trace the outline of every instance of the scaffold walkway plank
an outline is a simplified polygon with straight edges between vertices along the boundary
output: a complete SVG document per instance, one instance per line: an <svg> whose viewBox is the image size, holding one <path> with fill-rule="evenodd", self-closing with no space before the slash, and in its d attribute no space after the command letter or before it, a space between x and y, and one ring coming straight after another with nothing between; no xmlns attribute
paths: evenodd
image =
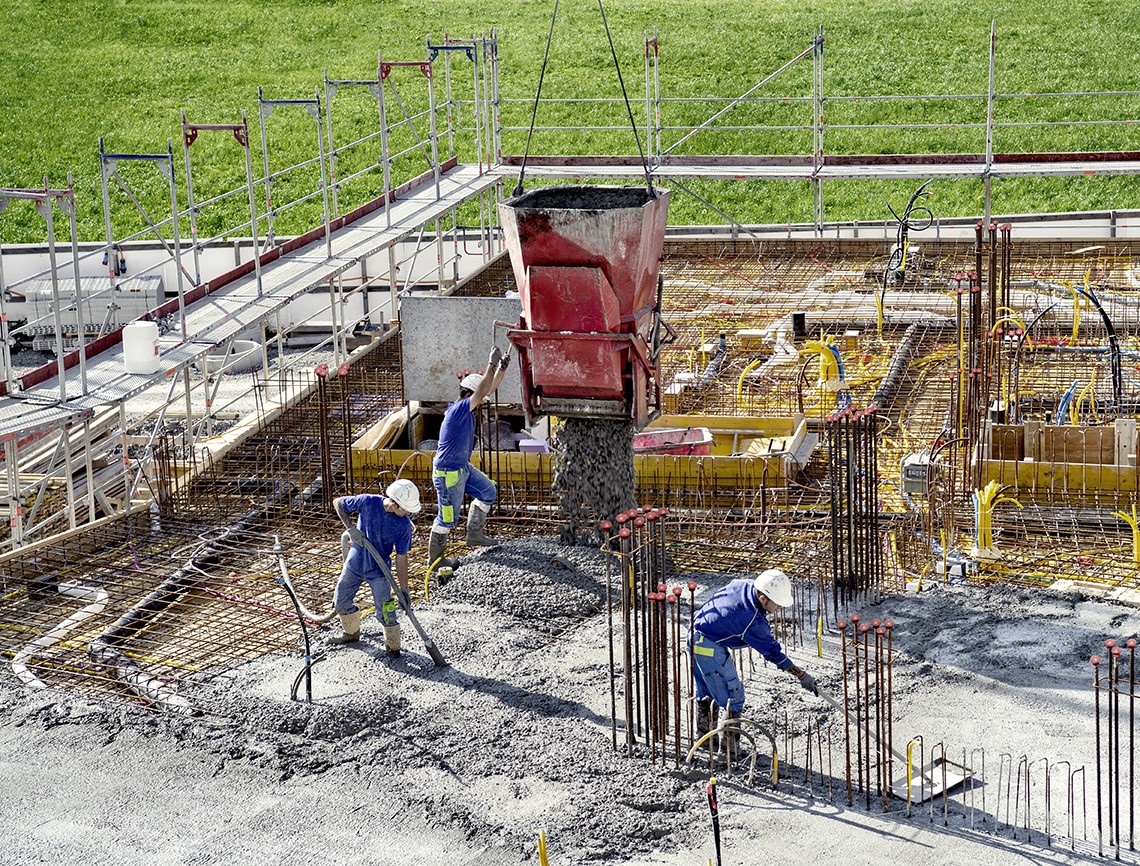
<svg viewBox="0 0 1140 866"><path fill-rule="evenodd" d="M120 341L86 362L86 395L78 364L65 372L67 401L59 401L60 383L55 375L13 396L0 397L0 439L25 436L29 431L44 432L90 415L93 407L115 403L164 384L185 366L196 363L213 348L351 268L406 238L423 226L447 214L466 201L501 182L502 176L477 165L456 165L440 173L438 187L431 173L425 174L392 201L386 213L383 206L332 232L332 256L327 256L324 235L261 266L261 294L254 271L230 281L186 307L186 339L182 337L177 311L170 318L170 329L159 340L160 369L151 375L124 372L124 350Z"/></svg>

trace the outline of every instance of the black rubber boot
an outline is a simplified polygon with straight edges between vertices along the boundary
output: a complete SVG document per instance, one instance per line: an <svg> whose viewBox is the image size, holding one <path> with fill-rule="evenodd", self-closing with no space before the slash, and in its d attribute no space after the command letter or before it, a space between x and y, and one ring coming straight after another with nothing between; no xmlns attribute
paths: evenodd
<svg viewBox="0 0 1140 866"><path fill-rule="evenodd" d="M484 534L486 520L489 510L482 507L476 502L472 502L469 508L466 530L466 543L470 546L492 546L496 543Z"/></svg>
<svg viewBox="0 0 1140 866"><path fill-rule="evenodd" d="M711 730L711 715L712 705L711 698L697 701L696 734L698 740Z"/></svg>
<svg viewBox="0 0 1140 866"><path fill-rule="evenodd" d="M445 557L449 533L433 528L429 540L428 562L432 571L437 572L442 567L455 568L456 560ZM445 586L449 579L441 576L438 583Z"/></svg>

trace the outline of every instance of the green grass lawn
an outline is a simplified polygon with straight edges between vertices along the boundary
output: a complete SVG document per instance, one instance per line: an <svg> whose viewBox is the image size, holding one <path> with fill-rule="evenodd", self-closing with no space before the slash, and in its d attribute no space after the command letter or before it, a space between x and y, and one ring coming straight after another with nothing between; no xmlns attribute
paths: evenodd
<svg viewBox="0 0 1140 866"><path fill-rule="evenodd" d="M330 78L374 78L378 49L387 60L422 60L428 40L498 31L504 125L525 126L542 59L552 3L484 2L332 2L281 0L176 3L169 0L6 0L0 38L0 104L6 108L0 128L0 187L64 186L70 171L76 183L81 240L105 238L96 146L101 136L110 152L163 152L172 138L180 193L185 204L180 111L196 123L236 123L247 111L254 144L254 174L262 175L256 87L272 98L311 98L327 67ZM662 125L683 128L700 122L721 106L710 98L738 96L808 46L817 25L825 26L828 96L909 95L908 101L832 101L825 107L828 125L896 125L895 129L828 130L828 153L984 151L983 130L904 128L899 124L984 123L985 101L918 99L933 94L985 94L990 20L998 23L997 91L1006 94L1047 94L1135 89L1140 4L1031 0L967 3L944 0L836 0L832 2L668 0L610 3L605 10L642 137L645 117L644 33L658 28L662 96L696 101L665 103ZM544 98L619 97L620 91L596 2L562 0L543 91ZM809 103L759 101L732 111L719 129L694 137L679 153L810 153ZM998 213L1140 207L1140 183L1129 177L997 182L993 198ZM620 128L602 135L564 129L536 131L533 153L635 153L636 146L621 104L564 103L540 106L539 125L564 127L606 123ZM809 221L812 193L804 183L698 184L700 192L740 222ZM1007 98L998 105L999 122L1140 119L1140 97L1131 96ZM1009 151L1139 149L1133 125L999 128L994 149ZM245 183L242 149L228 136L211 132L194 145L194 187L199 201ZM886 201L902 205L914 183L844 182L827 186L828 219L882 219ZM316 155L314 124L302 111L275 111L269 120L271 172ZM375 103L365 91L340 90L333 105L338 145L375 123ZM935 181L931 206L939 217L980 213L981 184ZM43 240L44 224L28 203L15 202L0 217L0 244ZM152 165L122 168L154 219L170 213L163 180ZM811 94L810 58L757 91L758 96L799 97ZM221 231L250 216L241 194L202 213L201 236ZM724 221L691 198L677 195L670 219L675 224ZM117 238L144 225L124 196L112 194ZM407 70L399 71L400 94L412 112L426 103L426 88ZM341 210L376 194L379 174L344 191ZM279 187L278 203L314 187L315 167ZM320 218L315 204L281 220L279 232L297 231ZM375 161L378 146L345 157L340 174ZM525 136L515 131L504 134L504 152L521 153ZM470 63L455 61L456 80L469 87ZM419 170L409 156L394 168L402 179ZM671 128L662 134L666 145L681 135ZM470 155L462 135L460 159ZM756 124L767 129L726 130Z"/></svg>

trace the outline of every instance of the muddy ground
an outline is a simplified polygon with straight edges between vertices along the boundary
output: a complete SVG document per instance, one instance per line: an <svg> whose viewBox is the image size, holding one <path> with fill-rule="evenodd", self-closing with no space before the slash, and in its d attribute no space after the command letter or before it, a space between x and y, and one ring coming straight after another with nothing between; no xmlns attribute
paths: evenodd
<svg viewBox="0 0 1140 866"><path fill-rule="evenodd" d="M704 864L715 858L703 773L653 765L642 751L631 761L611 748L605 576L600 552L548 540L512 541L469 557L453 582L417 604L418 617L451 664L437 669L405 621L403 657L386 656L378 622L367 621L362 644L332 651L313 670L313 703L289 700L301 656L267 657L206 679L189 697L208 712L197 718L171 716L58 692L27 692L9 672L0 677L0 863L200 864L213 863L474 864L535 863L539 830L545 830L551 863ZM1067 590L930 586L922 593L889 598L866 614L894 618L893 719L897 749L919 734L926 747L943 743L951 759L985 754L986 776L971 793L957 787L945 804L915 806L847 803L838 732L830 775L816 768L809 785L795 751L778 790L771 791L766 752L754 786L740 774L718 773L723 863L860 862L931 864L1069 863L1097 861L1093 693L1089 658L1109 638L1136 636L1136 608ZM842 716L758 659L746 678L750 717L842 728ZM1030 838L1005 820L999 766L1034 761ZM830 694L842 694L837 641L828 634L818 659L813 628L789 654L816 674ZM1076 839L1067 838L1067 772L1087 766L1088 830L1079 821L1083 803L1076 799ZM1045 758L1054 769L1048 840L1041 791ZM700 574L698 600L727 576ZM1123 862L1138 862L1124 835Z"/></svg>

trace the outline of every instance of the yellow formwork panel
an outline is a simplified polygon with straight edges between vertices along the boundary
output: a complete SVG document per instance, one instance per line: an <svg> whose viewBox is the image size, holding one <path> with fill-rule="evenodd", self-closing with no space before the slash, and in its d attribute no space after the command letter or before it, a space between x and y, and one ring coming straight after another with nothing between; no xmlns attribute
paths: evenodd
<svg viewBox="0 0 1140 866"><path fill-rule="evenodd" d="M991 480L1012 487L1011 495L1018 495L1014 491L1033 494L1038 492L1052 496L1069 492L1074 494L1128 492L1135 492L1138 488L1138 468L1134 467L1097 464L1021 461L998 461L986 460L981 463L981 482L983 486Z"/></svg>
<svg viewBox="0 0 1140 866"><path fill-rule="evenodd" d="M778 457L720 456L638 455L633 457L639 502L646 494L652 493L656 502L666 504L673 494L682 499L710 497L721 503L746 503L764 488L779 488L786 485L786 461ZM553 456L548 454L501 452L482 459L476 453L471 461L495 480L505 504L537 500L552 502ZM425 493L431 486L431 454L401 449L353 449L353 474L359 481L368 482L380 475L382 480L400 477L414 480Z"/></svg>

